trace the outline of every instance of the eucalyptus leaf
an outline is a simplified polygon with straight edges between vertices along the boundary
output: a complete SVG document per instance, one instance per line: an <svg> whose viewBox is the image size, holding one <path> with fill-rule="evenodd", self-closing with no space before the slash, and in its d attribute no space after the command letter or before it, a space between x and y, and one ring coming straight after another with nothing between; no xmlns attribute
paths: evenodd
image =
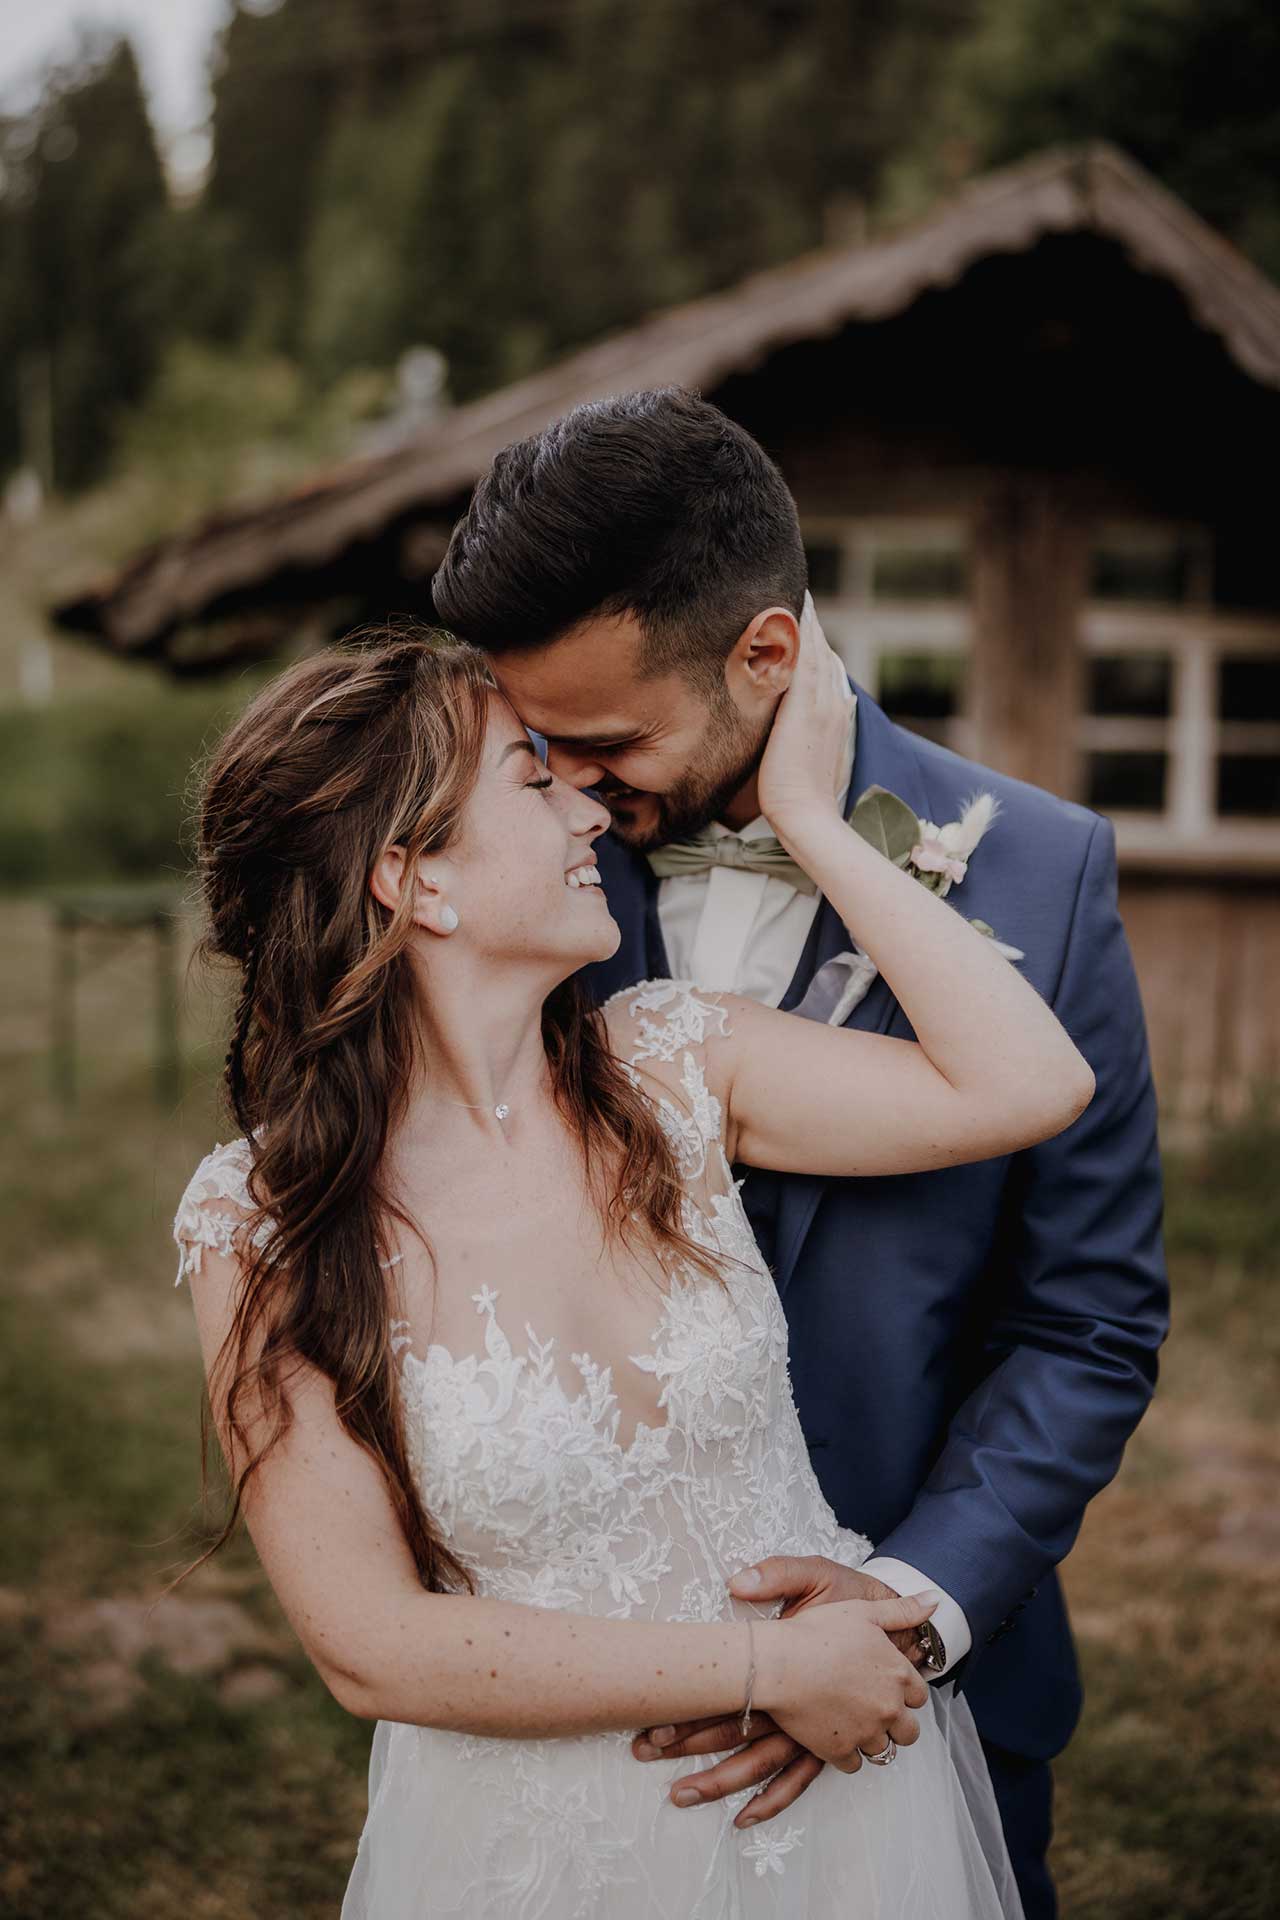
<svg viewBox="0 0 1280 1920"><path fill-rule="evenodd" d="M851 813L848 824L896 866L905 866L920 835L920 822L912 809L899 797L881 786L871 785L861 794Z"/></svg>

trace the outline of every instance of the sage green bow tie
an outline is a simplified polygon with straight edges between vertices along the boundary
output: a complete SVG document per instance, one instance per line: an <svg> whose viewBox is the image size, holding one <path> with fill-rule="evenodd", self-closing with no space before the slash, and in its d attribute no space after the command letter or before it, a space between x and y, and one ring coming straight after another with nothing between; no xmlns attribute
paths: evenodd
<svg viewBox="0 0 1280 1920"><path fill-rule="evenodd" d="M667 844L650 852L645 856L658 879L706 872L715 866L724 866L744 871L761 873L785 882L800 892L812 895L818 891L817 885L791 857L778 839L771 836L746 841L734 833Z"/></svg>

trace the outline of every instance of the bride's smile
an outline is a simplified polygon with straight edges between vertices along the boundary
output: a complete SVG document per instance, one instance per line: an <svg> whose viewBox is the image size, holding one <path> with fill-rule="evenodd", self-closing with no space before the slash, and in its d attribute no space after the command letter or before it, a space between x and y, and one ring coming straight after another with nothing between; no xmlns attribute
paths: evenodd
<svg viewBox="0 0 1280 1920"><path fill-rule="evenodd" d="M582 965L614 954L621 934L609 911L591 845L610 825L608 809L546 768L507 700L496 690L489 695L481 760L449 846L417 862L411 916L416 926L415 951L433 977L422 976L427 999L445 969L456 973L464 956L470 993L485 993L488 984L523 976L537 997ZM371 882L375 895L394 912L404 885L404 846L395 842L378 860Z"/></svg>

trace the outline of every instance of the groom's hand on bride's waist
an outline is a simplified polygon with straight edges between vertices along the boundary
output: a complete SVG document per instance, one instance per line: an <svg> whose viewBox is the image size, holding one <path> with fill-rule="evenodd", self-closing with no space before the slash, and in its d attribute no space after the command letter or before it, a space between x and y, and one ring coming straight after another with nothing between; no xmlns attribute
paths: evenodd
<svg viewBox="0 0 1280 1920"><path fill-rule="evenodd" d="M744 1744L740 1715L696 1720L642 1731L632 1742L632 1755L641 1760L694 1758L722 1752L728 1756L711 1768L676 1778L669 1791L673 1801L681 1792L694 1794L688 1806L710 1804L754 1786L764 1787L736 1814L734 1825L741 1828L774 1817L795 1802L826 1764L784 1732L766 1711L752 1711ZM776 1617L786 1619L809 1607L836 1601L898 1599L898 1594L878 1579L819 1556L774 1556L734 1576L728 1586L735 1597L757 1601L786 1601ZM914 1629L887 1635L898 1649L918 1667L925 1656Z"/></svg>
<svg viewBox="0 0 1280 1920"><path fill-rule="evenodd" d="M773 1556L733 1576L728 1586L736 1598L758 1601L786 1601L776 1617L786 1618L814 1605L851 1600L897 1600L901 1593L877 1578L820 1556ZM916 1629L910 1628L887 1636L897 1649L918 1666L925 1655Z"/></svg>

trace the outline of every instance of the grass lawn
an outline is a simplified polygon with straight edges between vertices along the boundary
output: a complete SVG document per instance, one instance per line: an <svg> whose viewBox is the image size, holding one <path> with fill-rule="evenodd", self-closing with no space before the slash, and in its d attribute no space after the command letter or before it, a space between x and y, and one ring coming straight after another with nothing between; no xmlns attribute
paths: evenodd
<svg viewBox="0 0 1280 1920"><path fill-rule="evenodd" d="M40 906L0 904L0 1089L8 1147L0 1173L0 1453L5 1525L0 1531L0 1910L28 1920L248 1920L249 1915L333 1920L362 1823L369 1728L338 1709L298 1649L243 1538L151 1612L158 1590L197 1550L200 1359L187 1291L173 1288L172 1212L191 1169L217 1136L217 997L195 982L185 1007L185 1094L165 1111L149 1085L150 953L144 938L98 942L81 989L81 1095L69 1117L48 1092L47 1028L52 936ZM1083 1728L1059 1767L1057 1866L1067 1920L1270 1920L1280 1909L1280 1437L1275 1426L1280 1330L1271 1291L1280 1273L1280 1123L1262 1118L1191 1163L1168 1161L1168 1234L1179 1308L1159 1394L1116 1483L1095 1502L1066 1572L1090 1690Z"/></svg>

